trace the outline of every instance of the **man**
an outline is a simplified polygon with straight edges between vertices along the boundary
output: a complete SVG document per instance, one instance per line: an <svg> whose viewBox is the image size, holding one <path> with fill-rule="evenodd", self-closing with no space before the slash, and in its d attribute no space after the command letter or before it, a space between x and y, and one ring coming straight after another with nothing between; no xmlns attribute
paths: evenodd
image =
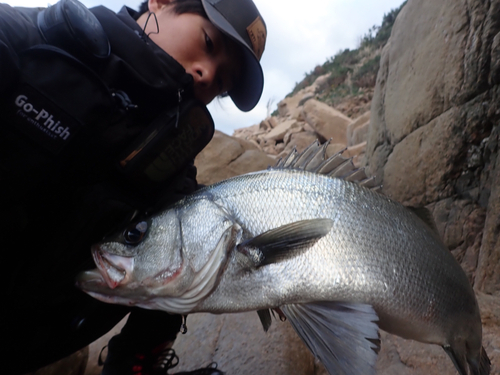
<svg viewBox="0 0 500 375"><path fill-rule="evenodd" d="M263 76L259 61L264 49L266 34L265 25L252 0L148 0L137 13L125 7L117 14L103 7L87 9L75 0L63 0L48 9L15 8L0 4L0 108L3 118L0 127L0 171L4 264L4 307L0 321L2 336L8 347L3 353L3 372L11 374L24 373L71 354L104 334L129 312L130 316L122 332L111 340L103 374L150 374L164 372L175 363L176 357L169 349L181 325L181 316L104 304L92 299L74 288L74 276L81 270L92 267L89 246L137 216L151 213L196 189L196 170L193 165L194 156L207 144L213 133L213 123L204 106L219 95L229 95L241 110L248 111L256 105L262 92ZM216 374L219 370L208 368L195 373Z"/></svg>

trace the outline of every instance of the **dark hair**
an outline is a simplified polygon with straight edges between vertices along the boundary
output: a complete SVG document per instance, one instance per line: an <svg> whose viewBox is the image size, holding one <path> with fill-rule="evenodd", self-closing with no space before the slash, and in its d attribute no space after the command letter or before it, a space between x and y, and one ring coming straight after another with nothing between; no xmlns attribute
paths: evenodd
<svg viewBox="0 0 500 375"><path fill-rule="evenodd" d="M208 18L205 11L203 6L201 0L174 0L170 3L173 5L173 11L179 15L185 13L192 13L200 15L205 18L209 19ZM146 0L140 4L138 11L139 15L141 15L149 11L148 6L148 1Z"/></svg>

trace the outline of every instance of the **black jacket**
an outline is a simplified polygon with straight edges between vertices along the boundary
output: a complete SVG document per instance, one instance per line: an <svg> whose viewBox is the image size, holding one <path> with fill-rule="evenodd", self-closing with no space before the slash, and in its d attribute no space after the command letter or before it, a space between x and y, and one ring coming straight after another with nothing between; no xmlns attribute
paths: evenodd
<svg viewBox="0 0 500 375"><path fill-rule="evenodd" d="M79 125L84 130L76 135L70 145L55 153L33 138L15 128L12 105L24 78L21 74L26 51L38 45L46 45L37 25L37 16L41 8L14 8L0 3L0 117L0 203L2 207L0 226L5 234L0 246L11 258L2 275L2 284L6 289L4 308L0 319L1 335L9 344L9 350L4 352L2 362L15 364L15 370L28 369L57 359L96 339L109 330L126 312L122 307L104 304L92 299L74 287L74 277L81 269L94 268L90 253L90 246L111 231L124 225L134 210L154 210L196 189L196 171L191 160L184 160L182 169L158 186L144 188L139 180L135 184L115 170L116 158L167 111L176 112L179 102L192 100L192 77L172 58L147 38L134 20L134 12L125 7L117 14L103 7L91 9L106 32L111 48L111 55L105 59L88 62L92 71L112 92L120 94L116 113L82 113ZM68 110L77 112L86 98L72 99L71 77L58 77L59 71L48 70L41 78L50 96L51 82L70 85L49 98L51 102L61 101ZM24 110L22 102L17 110Z"/></svg>
<svg viewBox="0 0 500 375"><path fill-rule="evenodd" d="M104 161L116 159L160 115L170 109L175 110L180 100L185 103L192 99L192 77L171 57L147 38L132 17L133 11L125 7L117 14L103 7L91 9L102 25L111 45L110 57L89 64L96 76L110 90L116 93L114 106L122 108L114 111L99 110L98 106L84 107L92 98L99 103L100 97L96 100L92 92L86 93L85 88L79 89L87 77L79 81L71 77L79 76L71 71L58 73L56 58L48 59L49 68L32 74L37 80L41 75L45 77L42 85L50 100L56 104L61 103L62 110L69 112L82 123L80 132L58 156L54 157L38 149L46 147L45 143L32 144L34 139L27 140L24 135L18 136L8 116L23 104L14 105L17 93L24 91L16 91L20 81L19 65L26 66L25 71L29 72L41 65L30 54L27 59L35 62L28 66L21 57L36 46L46 44L39 30L36 19L40 9L13 8L0 3L0 86L1 108L4 119L0 131L3 140L0 157L2 168L9 170L13 192L22 190L32 181L47 181L45 175L52 165L63 163L66 169L75 169L70 177L67 173L63 178L74 177L76 184L87 183L81 178L95 174L96 170L107 165ZM189 179L194 180L193 169L189 168ZM149 205L155 202L134 202L138 204ZM120 181L120 185L125 188L127 181ZM118 99L126 97L126 103ZM20 165L23 170L19 174ZM129 191L130 196L136 194ZM84 170L76 169L81 166Z"/></svg>

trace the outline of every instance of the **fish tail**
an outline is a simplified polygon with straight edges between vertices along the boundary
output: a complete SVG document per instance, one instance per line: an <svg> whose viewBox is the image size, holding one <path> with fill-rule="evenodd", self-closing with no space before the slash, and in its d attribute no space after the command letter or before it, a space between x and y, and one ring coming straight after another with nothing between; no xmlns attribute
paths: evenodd
<svg viewBox="0 0 500 375"><path fill-rule="evenodd" d="M479 354L472 356L469 350L467 350L465 346L459 348L450 346L446 345L448 346L443 346L443 348L449 356L458 371L460 375L489 375L490 371L491 363L483 347L481 347Z"/></svg>

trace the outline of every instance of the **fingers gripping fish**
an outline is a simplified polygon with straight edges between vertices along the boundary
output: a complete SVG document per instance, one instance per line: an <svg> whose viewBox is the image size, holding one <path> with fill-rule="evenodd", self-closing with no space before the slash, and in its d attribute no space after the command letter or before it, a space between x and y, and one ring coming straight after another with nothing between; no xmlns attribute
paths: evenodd
<svg viewBox="0 0 500 375"><path fill-rule="evenodd" d="M379 346L379 328L405 338L442 346L449 355L460 374L490 374L490 362L482 346L482 327L475 295L462 269L442 242L426 211L409 209L374 191L375 183L339 154L326 159L326 145L315 143L301 153L293 152L273 168L228 179L200 190L153 217L135 224L123 233L94 246L92 250L98 269L79 275L77 283L80 288L99 300L182 314L198 312L225 313L257 310L266 330L271 322L269 310L276 308L286 317L309 348L323 363L330 374L373 374Z"/></svg>

